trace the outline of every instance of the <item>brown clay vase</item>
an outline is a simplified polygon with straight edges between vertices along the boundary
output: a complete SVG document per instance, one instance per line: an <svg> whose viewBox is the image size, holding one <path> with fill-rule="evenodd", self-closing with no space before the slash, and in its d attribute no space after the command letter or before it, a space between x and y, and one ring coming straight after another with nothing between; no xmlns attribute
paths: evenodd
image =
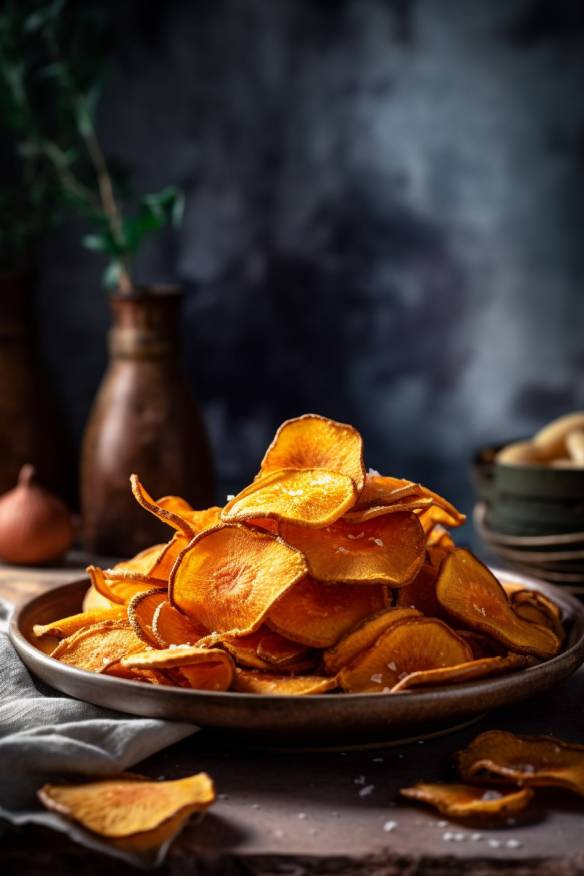
<svg viewBox="0 0 584 876"><path fill-rule="evenodd" d="M35 466L40 482L63 498L71 499L72 476L74 469L69 460L63 418L59 416L57 403L38 355L32 308L33 277L23 273L0 274L0 495L15 487L21 467L29 463Z"/></svg>
<svg viewBox="0 0 584 876"><path fill-rule="evenodd" d="M130 492L129 475L136 472L149 493L155 498L171 494L181 495L197 508L209 507L213 499L213 478L211 458L207 437L199 412L182 371L180 359L179 322L180 290L175 287L143 287L128 295L114 294L111 299L113 326L109 334L110 363L98 392L84 435L81 464L81 499L85 548L91 551L112 556L127 557L152 544L168 540L173 531L139 507Z"/></svg>

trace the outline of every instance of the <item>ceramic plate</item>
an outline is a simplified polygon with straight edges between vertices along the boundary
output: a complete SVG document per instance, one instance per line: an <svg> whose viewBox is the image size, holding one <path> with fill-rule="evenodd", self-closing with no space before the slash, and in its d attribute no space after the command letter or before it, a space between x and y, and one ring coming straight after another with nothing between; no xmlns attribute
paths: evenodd
<svg viewBox="0 0 584 876"><path fill-rule="evenodd" d="M568 634L564 650L551 660L523 671L480 681L442 687L438 689L391 694L333 694L303 697L253 695L229 692L209 692L157 686L92 673L59 663L36 647L31 631L34 624L47 622L79 611L88 583L87 579L53 588L31 599L13 612L8 633L21 658L34 676L63 693L108 708L136 715L182 721L237 734L238 740L274 747L328 747L371 744L389 744L412 738L425 738L461 725L491 709L515 703L553 687L570 675L584 662L584 605L558 588L523 575L494 569L499 578L545 593L561 607Z"/></svg>

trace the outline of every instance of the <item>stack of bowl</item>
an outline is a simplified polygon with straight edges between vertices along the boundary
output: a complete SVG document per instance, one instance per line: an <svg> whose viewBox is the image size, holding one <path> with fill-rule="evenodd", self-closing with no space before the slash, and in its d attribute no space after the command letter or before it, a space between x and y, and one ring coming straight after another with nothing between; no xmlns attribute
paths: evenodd
<svg viewBox="0 0 584 876"><path fill-rule="evenodd" d="M474 522L476 530L489 549L509 567L563 586L572 593L584 597L584 468L567 468L541 464L499 462L496 457L503 445L481 448L473 460L473 479L479 499L474 509Z"/></svg>

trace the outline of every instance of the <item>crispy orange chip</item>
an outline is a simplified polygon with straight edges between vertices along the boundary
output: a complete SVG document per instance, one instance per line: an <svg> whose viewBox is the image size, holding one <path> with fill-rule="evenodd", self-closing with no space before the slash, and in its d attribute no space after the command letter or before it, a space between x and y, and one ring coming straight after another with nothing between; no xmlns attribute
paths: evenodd
<svg viewBox="0 0 584 876"><path fill-rule="evenodd" d="M339 519L355 502L357 495L353 481L344 474L318 469L297 471L290 469L275 471L256 481L227 503L221 515L224 521L247 521L258 518L274 518L280 521L288 521L306 526L321 528L329 525Z"/></svg>
<svg viewBox="0 0 584 876"><path fill-rule="evenodd" d="M105 672L109 666L120 661L124 657L136 651L143 649L144 643L137 637L126 619L103 621L85 628L62 640L52 653L51 656L63 663L82 669L99 673Z"/></svg>
<svg viewBox="0 0 584 876"><path fill-rule="evenodd" d="M83 599L82 606L82 612L100 610L106 608L111 608L117 606L117 603L115 603L110 600L97 591L93 584L90 584Z"/></svg>
<svg viewBox="0 0 584 876"><path fill-rule="evenodd" d="M381 634L394 624L408 618L421 616L420 612L413 608L388 608L367 617L351 630L332 647L323 652L323 664L327 673L331 675L336 674L342 667L347 665L360 653L374 645Z"/></svg>
<svg viewBox="0 0 584 876"><path fill-rule="evenodd" d="M171 502L172 508L166 508L152 498L143 486L136 474L131 474L130 479L132 492L137 502L147 511L155 516L163 522L182 533L188 539L192 538L195 534L195 530L183 513L178 513L176 509L176 503ZM166 497L161 501L169 503L169 500L173 500L178 497ZM181 500L181 512L185 506L189 504Z"/></svg>
<svg viewBox="0 0 584 876"><path fill-rule="evenodd" d="M270 669L270 664L258 654L258 649L261 639L266 635L266 628L263 626L256 631L243 636L231 636L229 635L221 637L220 643L232 656L238 666L264 670Z"/></svg>
<svg viewBox="0 0 584 876"><path fill-rule="evenodd" d="M456 547L455 543L447 529L446 529L440 524L435 524L427 534L426 543L427 547L438 547L448 551L453 549Z"/></svg>
<svg viewBox="0 0 584 876"><path fill-rule="evenodd" d="M360 654L338 673L339 684L346 692L367 692L388 693L403 678L413 672L447 666L452 666L472 660L472 651L465 641L440 620L422 617L402 620L392 626L378 638L374 645Z"/></svg>
<svg viewBox="0 0 584 876"><path fill-rule="evenodd" d="M205 648L194 645L184 645L182 646L174 646L164 649L150 649L132 653L120 660L121 664L126 667L144 669L166 669L187 666L194 666L201 663L232 663L230 656L223 650L216 648Z"/></svg>
<svg viewBox="0 0 584 876"><path fill-rule="evenodd" d="M431 506L431 500L426 498L413 496L405 498L401 501L385 505L372 505L361 509L358 504L345 514L343 519L355 525L378 518L400 513L420 512Z"/></svg>
<svg viewBox="0 0 584 876"><path fill-rule="evenodd" d="M507 817L521 813L527 808L533 796L533 792L527 789L518 790L507 793L460 784L421 783L412 787L401 789L400 794L404 797L430 805L446 816L454 818L493 816Z"/></svg>
<svg viewBox="0 0 584 876"><path fill-rule="evenodd" d="M151 567L150 576L167 581L175 561L190 540L182 533L177 531L169 542L162 549Z"/></svg>
<svg viewBox="0 0 584 876"><path fill-rule="evenodd" d="M185 814L203 811L215 801L215 793L212 781L206 773L200 773L183 779L168 781L150 781L138 776L127 774L74 785L45 785L38 793L38 797L46 807L78 822L91 831L105 837L125 837L152 830L179 813Z"/></svg>
<svg viewBox="0 0 584 876"><path fill-rule="evenodd" d="M433 515L431 511L422 512L430 519L434 518L434 524L440 524L449 527L456 527L462 525L466 520L466 515L459 511L454 505L439 494L422 485L419 485L419 491L425 497L431 499L435 513ZM439 508L442 514L437 513Z"/></svg>
<svg viewBox="0 0 584 876"><path fill-rule="evenodd" d="M147 575L151 575L160 555L166 547L166 544L157 544L142 551L130 559L117 563L113 569L121 569Z"/></svg>
<svg viewBox="0 0 584 876"><path fill-rule="evenodd" d="M86 570L96 591L112 603L123 605L128 603L135 594L155 588L166 589L167 585L166 580L122 569L104 570L95 566L88 566Z"/></svg>
<svg viewBox="0 0 584 876"><path fill-rule="evenodd" d="M260 637L257 648L258 656L271 665L283 670L289 671L289 667L293 666L295 672L300 664L309 667L314 664L314 652L310 649L279 634L269 629L265 629Z"/></svg>
<svg viewBox="0 0 584 876"><path fill-rule="evenodd" d="M170 580L170 601L180 610L213 632L230 632L234 634L245 634L258 628L273 605L289 589L306 574L307 569L303 554L268 533L238 524L228 524L203 532L193 540L174 566Z"/></svg>
<svg viewBox="0 0 584 876"><path fill-rule="evenodd" d="M194 645L209 632L194 621L175 609L168 601L163 601L155 610L152 621L152 631L158 645L164 648L174 645L188 644Z"/></svg>
<svg viewBox="0 0 584 876"><path fill-rule="evenodd" d="M496 656L504 657L509 653L501 642L476 631L456 629L457 634L465 640L470 645L475 660Z"/></svg>
<svg viewBox="0 0 584 876"><path fill-rule="evenodd" d="M545 595L536 591L524 589L520 589L511 592L510 599L514 612L522 618L549 628L558 638L561 643L566 635L561 620L561 615L558 607Z"/></svg>
<svg viewBox="0 0 584 876"><path fill-rule="evenodd" d="M163 603L167 601L167 593L159 588L155 588L135 595L130 601L127 608L127 617L135 633L145 644L150 645L159 646L158 641L153 631L153 619L156 609Z"/></svg>
<svg viewBox="0 0 584 876"><path fill-rule="evenodd" d="M522 654L510 653L506 656L496 656L473 660L458 665L414 672L407 675L392 688L392 693L422 687L431 687L468 682L525 668L537 662L535 658Z"/></svg>
<svg viewBox="0 0 584 876"><path fill-rule="evenodd" d="M36 623L33 627L33 632L35 636L40 637L47 635L61 639L65 638L82 629L104 620L112 620L125 617L125 609L121 606L113 606L109 608L89 610L42 625Z"/></svg>
<svg viewBox="0 0 584 876"><path fill-rule="evenodd" d="M422 565L418 574L410 583L397 591L397 606L414 608L429 617L444 618L444 613L436 597L436 586L438 574L438 568L427 561Z"/></svg>
<svg viewBox="0 0 584 876"><path fill-rule="evenodd" d="M271 673L249 670L237 669L235 677L235 690L242 693L246 693L270 695L309 695L322 694L334 689L337 685L335 679L315 676L298 676L280 675Z"/></svg>
<svg viewBox="0 0 584 876"><path fill-rule="evenodd" d="M285 421L279 428L262 461L260 469L260 477L280 469L306 470L311 469L322 469L348 476L359 491L363 487L365 472L363 460L363 441L358 431L352 426L334 421L318 415L310 414Z"/></svg>
<svg viewBox="0 0 584 876"><path fill-rule="evenodd" d="M416 516L411 513L387 515L355 526L342 519L324 529L317 530L289 523L281 524L280 533L286 542L302 551L306 558L311 575L320 581L365 584L381 583L393 586L402 586L412 580L420 569L424 559L424 533Z"/></svg>
<svg viewBox="0 0 584 876"><path fill-rule="evenodd" d="M508 732L493 730L481 734L465 749L456 754L456 764L460 775L465 781L482 782L486 780L534 787L561 787L584 797L584 746L565 742L552 737L538 736L520 736Z"/></svg>
<svg viewBox="0 0 584 876"><path fill-rule="evenodd" d="M468 626L499 640L513 651L530 654L546 659L557 653L561 644L556 635L550 630L524 620L515 613L503 588L490 570L466 549L458 549L448 554L441 567L436 588L436 592L439 603L449 614Z"/></svg>
<svg viewBox="0 0 584 876"><path fill-rule="evenodd" d="M202 663L192 666L184 666L168 671L183 680L185 687L198 690L207 690L221 692L229 690L233 683L235 668L232 660L208 663Z"/></svg>
<svg viewBox="0 0 584 876"><path fill-rule="evenodd" d="M384 587L372 585L325 584L306 576L296 584L271 608L267 621L270 627L284 636L309 647L326 648L334 645L345 632L365 617L382 609L386 603L386 593Z"/></svg>
<svg viewBox="0 0 584 876"><path fill-rule="evenodd" d="M367 473L359 498L356 509L363 510L372 506L388 506L402 501L407 497L415 495L419 492L419 485L408 480L371 473Z"/></svg>

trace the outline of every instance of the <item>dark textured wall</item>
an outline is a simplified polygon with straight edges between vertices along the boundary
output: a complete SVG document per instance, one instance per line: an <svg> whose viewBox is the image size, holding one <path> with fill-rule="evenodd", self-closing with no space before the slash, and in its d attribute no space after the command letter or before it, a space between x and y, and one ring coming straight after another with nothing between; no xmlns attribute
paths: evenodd
<svg viewBox="0 0 584 876"><path fill-rule="evenodd" d="M175 181L184 187L189 202L182 232L160 238L145 252L138 265L139 280L181 279L187 290L184 324L186 366L205 411L224 489L234 490L255 471L263 449L280 419L314 410L355 423L365 435L369 466L426 481L468 506L467 461L476 444L528 432L564 410L584 406L583 278L584 258L584 25L581 2L507 0L171 0L158 4L135 1L115 5L114 73L101 112L101 129L108 152L134 167L136 186L147 191ZM45 248L39 301L45 349L77 439L105 363L106 304L99 287L100 261L77 247L78 228L70 223Z"/></svg>

